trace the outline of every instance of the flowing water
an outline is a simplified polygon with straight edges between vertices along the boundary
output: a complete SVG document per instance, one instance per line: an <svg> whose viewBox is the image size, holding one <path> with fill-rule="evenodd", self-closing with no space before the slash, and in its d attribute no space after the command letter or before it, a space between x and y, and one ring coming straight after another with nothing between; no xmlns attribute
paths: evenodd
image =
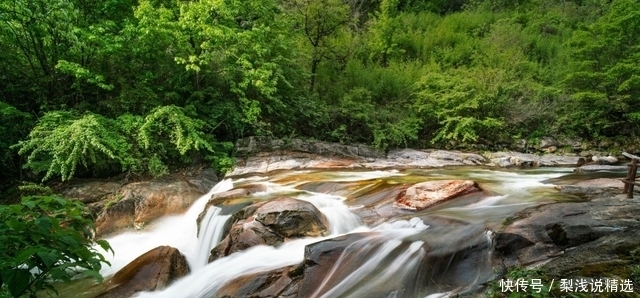
<svg viewBox="0 0 640 298"><path fill-rule="evenodd" d="M234 180L228 179L220 182L208 193L197 200L185 214L164 218L143 231L124 233L108 239L116 255L106 254L112 265L100 272L104 276L110 276L141 254L160 245L168 245L178 248L187 258L192 272L163 291L140 293L137 297L214 297L217 290L230 281L243 275L267 271L299 264L304 260L305 246L342 235L355 237L333 264L329 264L321 281L301 283L306 297L438 297L450 292L463 292L469 290L491 277L489 229L498 230L506 219L527 207L564 199L552 186L542 182L571 173L570 168L546 168L512 171L473 167L454 167L456 168L391 171L287 171ZM278 247L258 246L224 257L207 264L209 251L223 239L224 227L230 216L217 206L204 209L211 195L234 188L261 183L266 190L241 199L247 202L285 196L292 197L312 203L324 214L328 220L331 236L291 240ZM476 181L484 192L466 195L419 212L399 210L393 206L393 198L404 188L418 182L441 179L468 179ZM206 210L199 232L196 224L198 214Z"/></svg>

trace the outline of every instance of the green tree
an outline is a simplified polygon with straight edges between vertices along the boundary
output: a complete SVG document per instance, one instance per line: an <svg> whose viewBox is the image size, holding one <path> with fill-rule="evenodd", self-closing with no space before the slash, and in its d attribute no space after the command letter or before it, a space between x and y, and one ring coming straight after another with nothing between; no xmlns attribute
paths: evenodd
<svg viewBox="0 0 640 298"><path fill-rule="evenodd" d="M13 297L35 297L38 292L42 290L56 292L51 282L66 281L79 274L94 277L101 282L102 278L99 273L103 263L109 264L93 245L94 225L83 206L77 201L72 201L56 196L36 196L23 198L21 204L7 205L0 205L0 240L3 244L0 248L0 287L6 286ZM106 251L112 250L105 240L99 240L94 243L98 244Z"/></svg>
<svg viewBox="0 0 640 298"><path fill-rule="evenodd" d="M394 38L396 31L400 28L396 17L398 13L397 8L398 4L398 0L382 0L379 10L376 14L369 28L372 36L369 42L371 50L371 58L380 62L382 66L387 66L391 55L402 52L399 48Z"/></svg>
<svg viewBox="0 0 640 298"><path fill-rule="evenodd" d="M616 0L611 3L608 12L593 24L575 32L570 42L574 50L571 60L571 70L566 77L565 84L571 94L572 101L567 111L569 126L584 136L596 137L601 136L611 136L621 133L636 135L640 134L640 66L637 62L640 58L640 3L632 0Z"/></svg>
<svg viewBox="0 0 640 298"><path fill-rule="evenodd" d="M349 7L344 1L338 0L290 0L286 2L290 7L291 13L296 22L295 26L301 33L304 38L311 47L309 68L310 74L309 90L313 91L315 86L318 67L323 60L331 57L333 51L335 46L330 40L336 37L344 27L352 21L350 14Z"/></svg>

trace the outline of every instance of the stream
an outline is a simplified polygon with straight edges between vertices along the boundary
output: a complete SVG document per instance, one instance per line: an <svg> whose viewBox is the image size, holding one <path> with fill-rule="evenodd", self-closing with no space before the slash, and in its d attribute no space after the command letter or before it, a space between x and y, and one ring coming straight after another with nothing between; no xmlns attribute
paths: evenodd
<svg viewBox="0 0 640 298"><path fill-rule="evenodd" d="M285 171L222 181L194 203L185 214L162 218L142 231L126 232L108 239L116 254L104 253L112 265L99 272L106 277L112 275L138 256L160 245L168 245L179 249L186 257L192 272L162 291L138 293L135 297L216 297L216 292L227 283L240 276L299 264L305 259L305 246L336 237L355 237L324 276L312 283L303 281L300 286L299 297L434 297L475 290L483 283L492 279L491 248L490 231L498 231L509 217L526 208L541 204L572 199L562 195L547 182L572 173L572 168L541 168L509 170L480 167L452 167L450 168L373 171L346 171L324 170ZM310 202L326 216L331 233L327 236L291 240L278 247L256 246L207 263L209 251L223 239L223 226L231 216L220 208L213 206L207 210L199 232L195 222L211 196L231 189L261 183L266 190L238 200L255 202L285 196ZM419 212L402 210L394 207L392 198L402 189L419 182L443 179L467 179L475 181L483 191L459 197Z"/></svg>

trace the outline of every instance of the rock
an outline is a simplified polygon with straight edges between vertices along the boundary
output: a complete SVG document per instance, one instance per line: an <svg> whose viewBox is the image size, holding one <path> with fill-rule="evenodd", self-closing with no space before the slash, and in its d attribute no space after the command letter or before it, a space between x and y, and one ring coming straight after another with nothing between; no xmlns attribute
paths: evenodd
<svg viewBox="0 0 640 298"><path fill-rule="evenodd" d="M67 197L87 203L89 208L95 217L96 233L98 237L125 229L136 228L141 228L152 221L165 215L182 213L198 198L209 191L218 180L212 168L193 167L180 173L176 173L159 179L130 183L119 181L106 182L77 180L62 189L61 193Z"/></svg>
<svg viewBox="0 0 640 298"><path fill-rule="evenodd" d="M264 202L259 202L245 208L233 217L233 223L227 235L211 252L209 262L256 245L263 245L278 246L288 239L323 236L329 233L327 221L323 214L311 203L290 198L279 198Z"/></svg>
<svg viewBox="0 0 640 298"><path fill-rule="evenodd" d="M456 290L473 288L489 280L494 276L487 258L491 248L486 232L483 227L472 227L467 226L459 228L427 229L406 239L392 234L382 235L375 232L363 233L353 233L307 245L305 249L303 277L299 284L297 297L427 297L432 294ZM347 286L342 282L349 281Z"/></svg>
<svg viewBox="0 0 640 298"><path fill-rule="evenodd" d="M468 165L477 165L486 163L486 159L482 156L474 153L466 153L451 151L447 151L439 150L429 154L429 159L441 161L453 162L457 164Z"/></svg>
<svg viewBox="0 0 640 298"><path fill-rule="evenodd" d="M269 152L281 150L288 150L326 156L359 157L369 157L384 158L384 152L379 151L372 147L364 145L347 145L336 143L325 142L310 140L293 139L283 140L267 137L258 137L254 136L241 139L236 142L237 156L249 156L264 152Z"/></svg>
<svg viewBox="0 0 640 298"><path fill-rule="evenodd" d="M555 138L551 137L542 137L540 141L539 149L545 149L551 147L556 147L556 148L560 145L558 141Z"/></svg>
<svg viewBox="0 0 640 298"><path fill-rule="evenodd" d="M587 164L575 169L574 168L574 172L581 173L587 172L606 171L615 171L626 172L627 168L627 166L622 165L618 166L610 165L601 165L591 164Z"/></svg>
<svg viewBox="0 0 640 298"><path fill-rule="evenodd" d="M479 189L474 181L467 180L442 180L438 181L429 181L416 184L410 187L404 192L400 194L397 198L394 206L400 208L418 211L425 209L434 205L458 196L469 193L479 191Z"/></svg>
<svg viewBox="0 0 640 298"><path fill-rule="evenodd" d="M291 298L298 297L298 283L301 278L301 273L300 266L290 266L270 271L251 274L241 276L229 282L223 286L215 293L215 297L253 297L257 298L268 297L276 297Z"/></svg>
<svg viewBox="0 0 640 298"><path fill-rule="evenodd" d="M513 166L524 167L551 166L574 166L578 164L580 157L573 155L556 155L548 154L541 156L533 154L529 154L510 151L508 152L500 152L486 153L485 155L494 165L502 167L509 167Z"/></svg>
<svg viewBox="0 0 640 298"><path fill-rule="evenodd" d="M578 138L574 139L564 137L566 138L562 138L558 139L558 143L560 143L556 146L563 148L570 148L575 152L577 152L583 149L582 139Z"/></svg>
<svg viewBox="0 0 640 298"><path fill-rule="evenodd" d="M208 191L195 186L185 181L177 181L173 182L140 182L128 184L121 188L114 199L114 203L107 202L102 210L98 215L96 221L96 231L97 235L104 235L124 229L133 227L140 229L150 222L164 215L177 214L184 212L198 198Z"/></svg>
<svg viewBox="0 0 640 298"><path fill-rule="evenodd" d="M190 271L186 259L177 249L167 246L160 246L140 256L120 270L112 277L108 281L110 289L95 298L121 298L130 297L134 294L141 291L150 291L161 290L177 279L187 275Z"/></svg>
<svg viewBox="0 0 640 298"><path fill-rule="evenodd" d="M324 216L313 204L303 201L286 198L279 198L270 201L257 209L255 215L255 219L278 234L288 238L311 237L326 236L328 229L328 224Z"/></svg>
<svg viewBox="0 0 640 298"><path fill-rule="evenodd" d="M494 245L501 263L507 267L516 266L525 266L543 262L542 268L550 268L556 273L555 277L568 278L585 268L599 264L618 264L630 261L630 256L622 257L620 251L629 252L628 244L633 242L636 248L640 242L638 235L640 224L637 220L637 215L640 211L640 199L624 199L624 195L606 194L592 197L590 201L555 203L525 210L515 217L514 222L494 236ZM599 270L598 273L578 276L589 277L601 277Z"/></svg>
<svg viewBox="0 0 640 298"><path fill-rule="evenodd" d="M526 139L516 139L518 140L514 140L510 147L513 149L518 151L519 152L525 152L528 148L528 144Z"/></svg>
<svg viewBox="0 0 640 298"><path fill-rule="evenodd" d="M81 182L77 181L64 189L62 193L65 197L78 200L86 204L97 202L106 199L117 192L122 186L122 184L118 182L103 182L99 181Z"/></svg>
<svg viewBox="0 0 640 298"><path fill-rule="evenodd" d="M304 277L300 284L299 289L298 297L312 297L315 291L323 282L326 276L328 276L345 249L353 243L359 240L364 239L367 235L363 233L352 233L341 236L317 242L306 246L304 255Z"/></svg>

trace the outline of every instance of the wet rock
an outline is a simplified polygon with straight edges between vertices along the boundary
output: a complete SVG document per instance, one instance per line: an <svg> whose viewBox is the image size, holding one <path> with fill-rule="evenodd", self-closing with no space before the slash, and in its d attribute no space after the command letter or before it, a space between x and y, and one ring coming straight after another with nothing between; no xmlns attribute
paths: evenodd
<svg viewBox="0 0 640 298"><path fill-rule="evenodd" d="M321 241L305 246L304 269L303 278L300 284L299 289L298 297L312 297L313 293L329 274L346 248L353 243L366 237L365 233L353 233Z"/></svg>
<svg viewBox="0 0 640 298"><path fill-rule="evenodd" d="M110 289L95 298L123 298L130 297L134 294L141 291L151 291L160 290L166 287L175 280L189 274L189 268L186 259L177 249L167 246L160 246L140 256L120 270L108 281Z"/></svg>
<svg viewBox="0 0 640 298"><path fill-rule="evenodd" d="M434 205L461 195L473 192L480 191L475 182L468 180L441 180L439 181L429 181L416 184L410 187L398 196L394 205L399 208L419 211L425 209Z"/></svg>
<svg viewBox="0 0 640 298"><path fill-rule="evenodd" d="M317 237L327 234L328 224L324 216L313 204L303 201L285 198L279 198L270 201L256 210L255 219L278 234L287 238L308 237Z"/></svg>
<svg viewBox="0 0 640 298"><path fill-rule="evenodd" d="M177 214L184 212L193 202L207 191L197 187L185 181L176 181L172 182L141 182L128 184L121 188L116 196L112 198L110 202L106 202L103 209L98 215L96 221L96 231L97 235L104 235L124 229L133 227L137 228L141 228L150 222L164 215Z"/></svg>
<svg viewBox="0 0 640 298"><path fill-rule="evenodd" d="M490 243L483 228L466 226L459 229L427 229L408 238L399 238L395 235L388 234L383 236L375 232L350 234L307 245L305 252L303 277L299 285L299 297L319 297L325 295L329 297L426 297L434 293L473 288L489 280L494 276L486 257L491 248Z"/></svg>
<svg viewBox="0 0 640 298"><path fill-rule="evenodd" d="M263 245L278 246L288 239L322 236L329 233L327 221L323 214L312 204L307 202L289 198L278 198L265 202L259 202L245 208L232 217L233 223L227 235L211 252L209 262L256 245Z"/></svg>
<svg viewBox="0 0 640 298"><path fill-rule="evenodd" d="M578 173L590 172L601 171L617 171L624 172L627 170L627 166L623 165L618 166L616 165L605 165L591 164L587 164L573 170Z"/></svg>
<svg viewBox="0 0 640 298"><path fill-rule="evenodd" d="M251 274L241 276L229 282L223 286L216 292L215 297L253 297L257 298L268 297L277 297L290 298L298 297L298 284L302 276L299 266L290 266L270 271Z"/></svg>
<svg viewBox="0 0 640 298"><path fill-rule="evenodd" d="M575 274L562 276L563 279L574 275L583 268L605 264L609 265L627 263L630 257L621 256L620 251L628 252L628 245L640 242L637 232L640 226L636 216L640 211L640 199L624 199L624 195L600 195L588 201L550 204L525 210L516 217L514 222L498 233L494 240L494 245L501 261L506 267L531 265L537 263L544 263L543 267L559 274ZM598 275L577 275L588 277L598 277Z"/></svg>

